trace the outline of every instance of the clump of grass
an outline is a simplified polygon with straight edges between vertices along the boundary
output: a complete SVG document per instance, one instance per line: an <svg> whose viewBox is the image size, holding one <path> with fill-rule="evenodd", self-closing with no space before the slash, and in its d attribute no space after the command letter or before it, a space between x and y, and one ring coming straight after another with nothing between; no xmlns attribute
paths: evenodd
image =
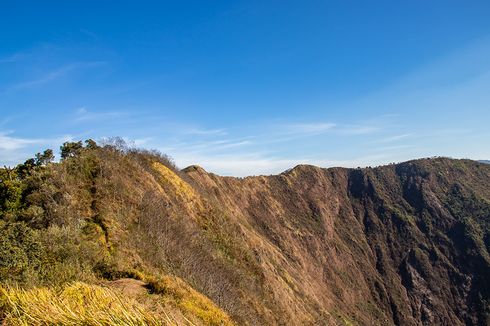
<svg viewBox="0 0 490 326"><path fill-rule="evenodd" d="M0 286L0 320L3 319L3 325L107 325L165 325L164 319L159 320L157 315L147 310L144 306L133 300L123 296L119 293L108 288L76 282L58 290L51 288L35 288L26 290L13 286Z"/></svg>

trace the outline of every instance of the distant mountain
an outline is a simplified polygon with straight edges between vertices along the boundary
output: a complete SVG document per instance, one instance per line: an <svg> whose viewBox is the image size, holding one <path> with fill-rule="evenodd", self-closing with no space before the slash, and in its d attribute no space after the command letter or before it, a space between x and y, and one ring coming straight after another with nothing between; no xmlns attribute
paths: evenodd
<svg viewBox="0 0 490 326"><path fill-rule="evenodd" d="M122 307L130 307L128 300L138 301L141 307L120 314L123 319L138 311L146 311L137 324L152 324L151 320L161 318L170 324L229 325L489 325L490 319L490 167L473 161L442 158L424 159L374 168L354 169L300 165L279 175L242 178L220 177L195 165L179 171L160 154L91 144L86 148L73 147L60 163L29 162L13 170L0 169L0 228L0 281L29 287L70 285L66 291L39 297L59 304L74 296L67 315L72 321L75 303L84 304L92 291L102 291L108 308L119 290L125 291ZM37 309L40 300L15 305L20 299L4 300L0 282L0 320L8 317L7 324L28 320L38 311L37 323L64 323L48 315L50 309ZM106 311L97 312L97 305L91 305L89 316L102 316ZM55 300L52 295L66 296Z"/></svg>
<svg viewBox="0 0 490 326"><path fill-rule="evenodd" d="M480 163L490 164L490 160L479 160Z"/></svg>

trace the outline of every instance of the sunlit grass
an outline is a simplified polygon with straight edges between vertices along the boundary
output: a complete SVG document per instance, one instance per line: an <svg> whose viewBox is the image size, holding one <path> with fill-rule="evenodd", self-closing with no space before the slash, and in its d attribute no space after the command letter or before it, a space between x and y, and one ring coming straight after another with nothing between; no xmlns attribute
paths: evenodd
<svg viewBox="0 0 490 326"><path fill-rule="evenodd" d="M174 172L170 169L164 165L158 162L154 162L152 166L160 175L163 182L171 186L174 190L176 194L185 200L190 201L197 197L192 187L184 181Z"/></svg>
<svg viewBox="0 0 490 326"><path fill-rule="evenodd" d="M153 292L161 295L167 303L170 303L177 306L183 313L197 318L202 321L205 325L234 325L234 324L230 317L215 305L210 299L193 289L180 279L176 277L167 276L165 277L147 279Z"/></svg>
<svg viewBox="0 0 490 326"><path fill-rule="evenodd" d="M174 324L167 315L168 321L149 311L143 306L134 300L124 296L120 293L105 287L77 282L69 285L57 291L51 288L37 288L26 290L13 286L0 286L0 318L4 319L2 325L126 325L130 326L137 325L167 325Z"/></svg>

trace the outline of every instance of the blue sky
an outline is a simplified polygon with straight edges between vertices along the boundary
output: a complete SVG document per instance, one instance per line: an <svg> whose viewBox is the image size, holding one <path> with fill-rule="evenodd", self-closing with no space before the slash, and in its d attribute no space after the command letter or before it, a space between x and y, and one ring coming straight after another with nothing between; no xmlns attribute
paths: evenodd
<svg viewBox="0 0 490 326"><path fill-rule="evenodd" d="M137 146L157 149L172 156L179 167L198 164L215 173L238 176L277 173L301 163L329 166L368 166L438 155L479 159L490 157L490 1L425 1L249 1L26 1L3 1L0 6L0 165L15 165L45 148L57 149L63 141L120 136Z"/></svg>

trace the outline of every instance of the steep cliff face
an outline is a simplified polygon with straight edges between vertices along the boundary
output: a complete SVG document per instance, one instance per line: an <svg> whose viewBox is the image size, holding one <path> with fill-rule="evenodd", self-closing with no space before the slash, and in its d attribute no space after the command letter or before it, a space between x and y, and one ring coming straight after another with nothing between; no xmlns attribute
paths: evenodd
<svg viewBox="0 0 490 326"><path fill-rule="evenodd" d="M305 321L313 323L331 322L368 324L431 325L486 324L489 320L488 306L490 261L488 256L490 211L490 169L476 162L444 159L428 159L371 169L323 169L311 166L299 166L278 176L239 179L215 176L193 166L184 171L210 198L225 208L233 222L242 226L244 244L252 248L263 273L264 283L272 294L274 304L281 313L276 316L278 322L299 324Z"/></svg>
<svg viewBox="0 0 490 326"><path fill-rule="evenodd" d="M4 253L20 255L27 264L11 266L7 258L0 256L0 281L29 282L35 286L78 281L96 283L132 278L140 280L151 294L175 320L192 320L193 324L232 323L247 325L487 325L490 321L490 165L467 160L427 159L374 168L359 169L327 168L301 165L279 175L238 178L216 176L194 165L179 172L161 156L150 153L104 147L85 150L59 163L37 168L20 178L12 177L12 171L4 171L10 183L20 184L18 192L12 192L13 186L3 186L1 231L26 225L38 249L34 253L16 240L3 240L15 250Z"/></svg>

